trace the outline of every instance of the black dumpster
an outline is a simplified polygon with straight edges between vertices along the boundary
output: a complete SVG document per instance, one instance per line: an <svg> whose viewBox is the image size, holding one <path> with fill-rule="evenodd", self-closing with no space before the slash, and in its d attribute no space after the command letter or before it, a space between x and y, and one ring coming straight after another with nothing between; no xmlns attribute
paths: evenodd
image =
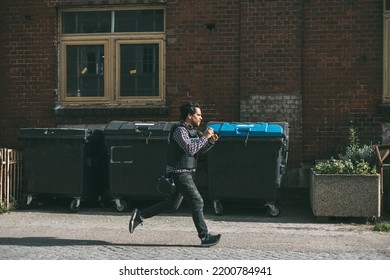
<svg viewBox="0 0 390 280"><path fill-rule="evenodd" d="M213 202L215 213L222 216L223 210L222 201L240 201L247 202L251 201L256 202L260 201L265 206L269 207L269 212L271 216L277 216L280 212L277 206L282 177L286 170L288 151L288 123L284 122L278 123L233 123L211 122L206 126L213 128L215 132L219 134L220 138L213 149L208 154L207 159L209 195Z"/></svg>
<svg viewBox="0 0 390 280"><path fill-rule="evenodd" d="M107 159L104 146L104 138L103 131L99 130L64 128L24 128L20 130L19 138L22 142L23 170L23 182L24 206L28 208L34 196L44 194L42 195L72 197L70 208L73 212L79 210L81 199L91 200L94 199L99 200L108 186L107 181Z"/></svg>
<svg viewBox="0 0 390 280"><path fill-rule="evenodd" d="M167 156L168 140L171 127L178 122L141 122L119 121L112 121L106 127L104 131L105 137L105 142L108 149L109 165L109 191L116 204L116 209L121 212L127 210L127 203L131 200L155 200L163 198L163 195L157 191L156 186L158 178L164 175Z"/></svg>

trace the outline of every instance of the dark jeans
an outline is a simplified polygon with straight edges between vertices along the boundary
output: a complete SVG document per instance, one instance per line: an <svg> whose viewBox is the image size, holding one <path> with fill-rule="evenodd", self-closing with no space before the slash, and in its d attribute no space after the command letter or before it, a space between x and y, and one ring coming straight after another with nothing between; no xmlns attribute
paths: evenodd
<svg viewBox="0 0 390 280"><path fill-rule="evenodd" d="M140 213L143 218L146 219L154 216L161 213L173 211L177 210L180 206L183 198L188 202L189 202L192 210L192 217L196 228L198 233L199 238L205 237L208 233L208 229L204 219L203 209L204 203L202 198L194 182L192 173L186 172L181 173L173 173L172 176L174 181L176 185L176 192L170 196L167 200L160 202L144 210Z"/></svg>

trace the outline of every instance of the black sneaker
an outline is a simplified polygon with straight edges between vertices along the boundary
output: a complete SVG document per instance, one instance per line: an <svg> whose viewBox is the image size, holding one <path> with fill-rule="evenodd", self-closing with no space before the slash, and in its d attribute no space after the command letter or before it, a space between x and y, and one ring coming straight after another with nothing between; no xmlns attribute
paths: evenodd
<svg viewBox="0 0 390 280"><path fill-rule="evenodd" d="M133 233L136 227L140 224L142 225L143 220L140 214L139 213L138 208L134 209L131 215L129 223L129 229L130 233Z"/></svg>
<svg viewBox="0 0 390 280"><path fill-rule="evenodd" d="M201 239L201 246L206 247L214 246L215 245L220 241L221 235L221 234L214 235L208 234L206 237L202 238Z"/></svg>

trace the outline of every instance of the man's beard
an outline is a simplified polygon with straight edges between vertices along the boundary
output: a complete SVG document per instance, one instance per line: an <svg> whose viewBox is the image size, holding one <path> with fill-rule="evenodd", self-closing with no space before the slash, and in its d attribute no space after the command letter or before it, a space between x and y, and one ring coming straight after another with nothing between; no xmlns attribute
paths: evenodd
<svg viewBox="0 0 390 280"><path fill-rule="evenodd" d="M195 128L199 127L199 126L195 121L191 121L191 125Z"/></svg>

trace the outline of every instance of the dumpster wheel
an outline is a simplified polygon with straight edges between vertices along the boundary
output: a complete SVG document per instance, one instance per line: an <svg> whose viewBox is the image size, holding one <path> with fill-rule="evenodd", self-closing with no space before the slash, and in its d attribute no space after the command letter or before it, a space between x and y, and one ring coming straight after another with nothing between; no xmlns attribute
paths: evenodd
<svg viewBox="0 0 390 280"><path fill-rule="evenodd" d="M78 198L74 198L71 202L70 204L70 208L71 212L76 212L80 210L80 200L82 199Z"/></svg>
<svg viewBox="0 0 390 280"><path fill-rule="evenodd" d="M280 213L280 209L277 207L276 207L274 203L268 202L270 203L266 203L265 206L269 207L269 210L268 211L270 216L275 217L279 215Z"/></svg>
<svg viewBox="0 0 390 280"><path fill-rule="evenodd" d="M216 215L221 216L223 213L223 207L221 202L219 201L213 201L214 210Z"/></svg>
<svg viewBox="0 0 390 280"><path fill-rule="evenodd" d="M22 209L30 209L32 200L33 200L33 196L31 195L25 195L27 196L23 196L22 200L21 205L20 205Z"/></svg>
<svg viewBox="0 0 390 280"><path fill-rule="evenodd" d="M128 206L127 205L126 201L122 199L116 198L118 199L114 199L115 204L116 208L116 209L118 212L122 212L126 211Z"/></svg>

